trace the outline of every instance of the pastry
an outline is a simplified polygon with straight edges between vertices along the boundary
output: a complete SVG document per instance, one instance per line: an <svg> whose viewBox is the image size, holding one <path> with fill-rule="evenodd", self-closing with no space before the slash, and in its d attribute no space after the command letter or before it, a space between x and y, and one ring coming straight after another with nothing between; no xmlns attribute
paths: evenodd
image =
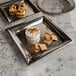
<svg viewBox="0 0 76 76"><path fill-rule="evenodd" d="M42 43L37 43L35 44L34 44L33 48L34 52L38 53L41 52L48 50L47 49L47 48L46 44Z"/></svg>
<svg viewBox="0 0 76 76"><path fill-rule="evenodd" d="M28 9L27 8L26 4L24 3L19 3L18 6L18 8L20 8L24 10Z"/></svg>
<svg viewBox="0 0 76 76"><path fill-rule="evenodd" d="M40 52L40 48L38 43L36 43L33 47L34 52L36 53Z"/></svg>
<svg viewBox="0 0 76 76"><path fill-rule="evenodd" d="M25 32L26 38L29 43L34 44L39 42L40 40L40 32L39 28L35 27L29 27L31 28L27 28Z"/></svg>
<svg viewBox="0 0 76 76"><path fill-rule="evenodd" d="M9 13L10 15L14 15L16 11L16 6L15 5L11 5L9 8Z"/></svg>
<svg viewBox="0 0 76 76"><path fill-rule="evenodd" d="M25 12L26 14L25 10L18 8L20 9L17 9L15 13L17 18L24 18L25 16Z"/></svg>
<svg viewBox="0 0 76 76"><path fill-rule="evenodd" d="M35 47L36 50L40 50L39 43L36 43L34 47Z"/></svg>
<svg viewBox="0 0 76 76"><path fill-rule="evenodd" d="M16 15L17 18L24 18L26 13L27 5L26 7L25 3L20 3L18 4L16 5L18 6L12 5L9 7L9 14L12 15ZM18 7L18 8L17 9L17 7Z"/></svg>
<svg viewBox="0 0 76 76"><path fill-rule="evenodd" d="M48 45L49 45L54 41L58 41L58 39L56 35L51 31L48 29L47 29L44 36L44 41L43 42Z"/></svg>
<svg viewBox="0 0 76 76"><path fill-rule="evenodd" d="M44 43L48 45L49 45L54 41L51 39L49 40L44 40Z"/></svg>
<svg viewBox="0 0 76 76"><path fill-rule="evenodd" d="M44 37L46 40L50 40L51 39L51 35L45 33Z"/></svg>
<svg viewBox="0 0 76 76"><path fill-rule="evenodd" d="M33 46L33 50L35 53L39 53L40 52L40 48L39 50L34 48Z"/></svg>
<svg viewBox="0 0 76 76"><path fill-rule="evenodd" d="M47 49L47 48L46 44L42 44L44 43L40 44L39 45L41 51L46 51Z"/></svg>
<svg viewBox="0 0 76 76"><path fill-rule="evenodd" d="M47 29L45 33L49 35L52 35L53 33L51 30Z"/></svg>
<svg viewBox="0 0 76 76"><path fill-rule="evenodd" d="M52 34L52 40L57 41L58 41L58 39L56 35Z"/></svg>

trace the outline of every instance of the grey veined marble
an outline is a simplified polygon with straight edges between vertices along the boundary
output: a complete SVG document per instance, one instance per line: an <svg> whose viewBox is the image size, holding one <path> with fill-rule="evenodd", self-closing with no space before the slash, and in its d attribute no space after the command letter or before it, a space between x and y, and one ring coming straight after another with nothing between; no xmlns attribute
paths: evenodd
<svg viewBox="0 0 76 76"><path fill-rule="evenodd" d="M6 33L4 29L8 24L4 17L3 17L1 13L0 16L0 76L76 76L76 8L71 12L60 15L54 16L49 16L57 25L58 26L72 39L72 42L65 46L44 57L30 65L26 65L25 59L23 57L19 51L10 38L7 33ZM0 1L1 3L1 0Z"/></svg>

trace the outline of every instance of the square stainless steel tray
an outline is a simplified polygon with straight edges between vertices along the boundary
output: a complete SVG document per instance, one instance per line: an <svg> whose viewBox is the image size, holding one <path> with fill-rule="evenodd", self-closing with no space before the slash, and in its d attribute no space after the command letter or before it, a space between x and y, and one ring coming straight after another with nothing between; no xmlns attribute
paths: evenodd
<svg viewBox="0 0 76 76"><path fill-rule="evenodd" d="M20 50L25 59L27 64L29 64L35 61L48 54L51 53L57 49L63 46L72 41L58 26L57 28L57 25L52 22L52 20L45 17L41 14L36 14L36 15L29 17L31 18L30 21L28 16L28 18L24 20L25 21L19 24L13 24L15 23L11 24L14 25L7 28L6 29L6 30L14 41ZM45 27L49 28L51 30L57 35L59 40L57 41L59 42L52 43L52 44L48 46L48 51L46 51L42 53L37 53L39 54L34 53L31 49L31 45L30 47L26 41L25 37L25 33L24 33L26 28L29 27L33 27L31 26L35 26L39 27L39 28L41 32L41 37L43 35ZM26 21L28 22L25 22Z"/></svg>
<svg viewBox="0 0 76 76"><path fill-rule="evenodd" d="M9 23L12 22L19 20L22 20L14 16L10 16L8 11L8 7L13 4L17 4L21 1L14 0L13 1L7 2L3 4L0 6L0 10L4 17L6 18ZM34 8L34 6L29 5L27 1L25 1L25 2L27 6L26 16L24 17L27 17L34 14L38 13L37 9Z"/></svg>

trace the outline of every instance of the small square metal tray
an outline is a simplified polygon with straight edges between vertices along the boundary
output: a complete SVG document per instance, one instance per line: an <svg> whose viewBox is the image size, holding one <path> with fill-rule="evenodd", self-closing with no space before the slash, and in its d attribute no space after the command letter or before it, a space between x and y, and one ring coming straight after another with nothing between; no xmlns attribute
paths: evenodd
<svg viewBox="0 0 76 76"><path fill-rule="evenodd" d="M7 2L3 4L0 6L0 10L3 15L7 20L9 23L12 22L19 20L21 20L15 16L10 16L8 10L10 5L15 4L16 5L21 1L14 0L13 1ZM26 16L24 17L27 17L34 14L38 13L37 9L34 8L34 6L29 5L27 1L23 2L26 3L27 7Z"/></svg>
<svg viewBox="0 0 76 76"><path fill-rule="evenodd" d="M6 28L6 30L14 41L20 50L25 59L27 64L29 64L35 61L48 54L63 46L72 41L62 30L53 23L51 19L45 17L41 14L37 14L35 15L30 17L32 19L29 20L29 16L26 20L25 18L25 21L19 24L17 24L15 25L14 23L12 24L13 26ZM33 26L38 27L40 29L41 37L41 41L45 32L46 27L47 28L51 30L51 31L57 35L58 39L58 41L56 42L54 42L46 47L48 47L48 50L41 53L37 53L39 54L35 53L32 49L31 51L32 47L29 45L28 44L28 43L25 37L25 31L27 27L32 27ZM25 22L26 21L28 22Z"/></svg>

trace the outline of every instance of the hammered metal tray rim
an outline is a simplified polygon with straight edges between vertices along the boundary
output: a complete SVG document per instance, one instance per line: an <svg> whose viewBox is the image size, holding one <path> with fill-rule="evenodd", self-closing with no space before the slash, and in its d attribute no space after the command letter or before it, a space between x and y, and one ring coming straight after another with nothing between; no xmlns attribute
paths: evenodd
<svg viewBox="0 0 76 76"><path fill-rule="evenodd" d="M42 11L40 9L38 5L38 2L37 4L36 2L37 5L36 5L31 1L33 0L28 0L29 3L33 6L40 12L43 12L44 14L53 15L58 15L70 12L71 11L75 8L75 2L72 0L73 1L70 7L70 9L68 12L66 11L67 12L63 11L63 12L58 14L57 12L57 14L49 13L46 12L42 10ZM64 0L68 3L69 3L68 0Z"/></svg>

